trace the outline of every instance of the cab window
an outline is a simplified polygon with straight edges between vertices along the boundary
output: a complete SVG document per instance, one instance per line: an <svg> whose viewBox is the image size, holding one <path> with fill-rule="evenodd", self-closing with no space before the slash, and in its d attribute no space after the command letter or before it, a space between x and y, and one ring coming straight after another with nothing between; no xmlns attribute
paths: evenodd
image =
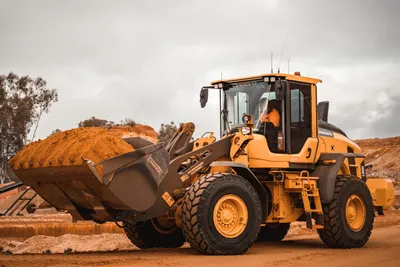
<svg viewBox="0 0 400 267"><path fill-rule="evenodd" d="M290 85L290 106L291 110L290 115L290 127L291 135L290 133L291 143L291 154L296 154L300 152L304 144L309 137L311 137L311 120L312 122L311 113L311 85L309 84L296 83L292 82Z"/></svg>

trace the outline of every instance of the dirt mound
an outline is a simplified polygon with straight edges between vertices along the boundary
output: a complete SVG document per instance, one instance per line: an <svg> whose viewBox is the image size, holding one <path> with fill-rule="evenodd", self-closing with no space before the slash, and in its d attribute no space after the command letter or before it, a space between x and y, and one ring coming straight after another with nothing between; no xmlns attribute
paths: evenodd
<svg viewBox="0 0 400 267"><path fill-rule="evenodd" d="M121 231L121 233L111 233L93 234L90 232L82 232L82 234L64 234L60 236L46 236L42 234L23 239L18 237L22 235L15 237L0 238L0 251L15 254L50 254L84 252L115 251L138 250ZM308 238L312 235L317 231L306 228L305 222L293 222L285 239L286 241L304 238ZM379 216L375 218L374 229L379 228L396 225L400 224L400 211L386 211L384 216ZM59 222L60 227L65 227L65 218L60 218L59 214L58 217L54 216L48 216L52 223ZM28 219L23 222L16 218L11 218L12 222L22 227L27 224L33 221ZM45 219L37 217L36 221L42 221ZM273 245L269 242L268 246ZM187 243L184 247L188 247Z"/></svg>
<svg viewBox="0 0 400 267"><path fill-rule="evenodd" d="M9 162L13 169L26 168L34 168L55 166L78 165L83 164L85 159L88 159L95 163L132 151L134 149L126 142L121 138L128 137L139 136L153 142L157 141L157 134L152 127L141 125L137 125L133 127L127 126L78 128L65 131L54 134L45 139L30 143L14 156Z"/></svg>
<svg viewBox="0 0 400 267"><path fill-rule="evenodd" d="M357 140L356 143L360 145L363 153L366 157L365 161L366 165L371 164L374 166L366 171L369 176L380 176L393 179L393 180L400 181L400 162L398 158L400 154L400 136L396 137L377 139L379 138L361 140Z"/></svg>
<svg viewBox="0 0 400 267"><path fill-rule="evenodd" d="M89 221L81 221L73 222L71 214L59 213L54 210L47 210L47 214L43 211L37 212L40 214L21 216L4 216L0 217L0 238L9 237L17 237L26 239L30 237L39 235L50 236L61 236L66 234L81 235L92 235L106 233L124 233L123 229L119 227L114 223L110 222L99 224Z"/></svg>
<svg viewBox="0 0 400 267"><path fill-rule="evenodd" d="M356 142L361 148L364 155L366 156L365 161L366 165L372 164L372 168L367 168L367 177L378 177L387 178L391 179L394 183L395 187L395 199L394 208L400 208L400 161L398 160L400 153L400 135L399 137L366 139L364 140L357 140Z"/></svg>
<svg viewBox="0 0 400 267"><path fill-rule="evenodd" d="M2 245L2 250L9 253L16 254L61 253L106 251L131 250L135 248L125 235L121 234L109 234L106 233L98 235L75 235L67 234L59 237L41 236L43 235L34 236L22 242L11 240Z"/></svg>
<svg viewBox="0 0 400 267"><path fill-rule="evenodd" d="M373 147L392 146L400 146L400 136L396 137L384 138L376 138L368 139L356 140L356 143L360 145L362 147Z"/></svg>

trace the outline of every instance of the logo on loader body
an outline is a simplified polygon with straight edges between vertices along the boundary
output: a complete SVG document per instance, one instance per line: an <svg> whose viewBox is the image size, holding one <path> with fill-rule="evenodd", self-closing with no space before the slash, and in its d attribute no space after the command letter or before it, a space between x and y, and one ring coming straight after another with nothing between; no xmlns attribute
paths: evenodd
<svg viewBox="0 0 400 267"><path fill-rule="evenodd" d="M321 128L318 132L320 136L333 137L334 137L333 132L326 130L321 130Z"/></svg>
<svg viewBox="0 0 400 267"><path fill-rule="evenodd" d="M157 173L160 177L161 176L163 171L162 170L160 166L155 162L151 156L149 156L148 159L148 161L153 168Z"/></svg>

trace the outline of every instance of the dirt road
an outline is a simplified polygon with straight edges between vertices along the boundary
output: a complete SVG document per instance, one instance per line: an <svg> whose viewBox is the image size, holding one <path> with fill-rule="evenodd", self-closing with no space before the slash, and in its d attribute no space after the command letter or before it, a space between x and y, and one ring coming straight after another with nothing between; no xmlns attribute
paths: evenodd
<svg viewBox="0 0 400 267"><path fill-rule="evenodd" d="M316 234L293 236L280 243L273 244L267 243L262 244L258 243L253 246L247 254L240 256L204 256L196 253L187 247L176 249L159 249L147 251L134 250L127 252L88 253L44 255L0 255L0 266L14 267L23 266L107 266L111 267L118 266L186 266L217 266L236 267L243 266L247 267L256 266L323 266L327 267L334 266L372 266L376 267L383 266L388 267L393 266L400 267L400 225L380 228L374 230L370 240L364 248L348 250L337 250L325 248Z"/></svg>

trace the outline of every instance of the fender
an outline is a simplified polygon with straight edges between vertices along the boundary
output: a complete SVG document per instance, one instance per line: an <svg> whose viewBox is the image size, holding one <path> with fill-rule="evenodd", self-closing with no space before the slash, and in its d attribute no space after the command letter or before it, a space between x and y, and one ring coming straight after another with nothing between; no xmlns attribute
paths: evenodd
<svg viewBox="0 0 400 267"><path fill-rule="evenodd" d="M221 167L231 167L235 172L237 174L247 180L255 189L257 193L258 194L262 205L263 219L266 220L268 216L270 211L268 209L268 193L267 191L254 174L245 164L236 162L228 161L216 161L212 163L211 162L210 166Z"/></svg>
<svg viewBox="0 0 400 267"><path fill-rule="evenodd" d="M309 176L319 177L318 183L318 187L322 204L323 203L328 203L332 200L334 195L335 183L338 172L342 168L345 158L364 158L365 156L361 154L349 153L322 153L316 165L316 169Z"/></svg>

